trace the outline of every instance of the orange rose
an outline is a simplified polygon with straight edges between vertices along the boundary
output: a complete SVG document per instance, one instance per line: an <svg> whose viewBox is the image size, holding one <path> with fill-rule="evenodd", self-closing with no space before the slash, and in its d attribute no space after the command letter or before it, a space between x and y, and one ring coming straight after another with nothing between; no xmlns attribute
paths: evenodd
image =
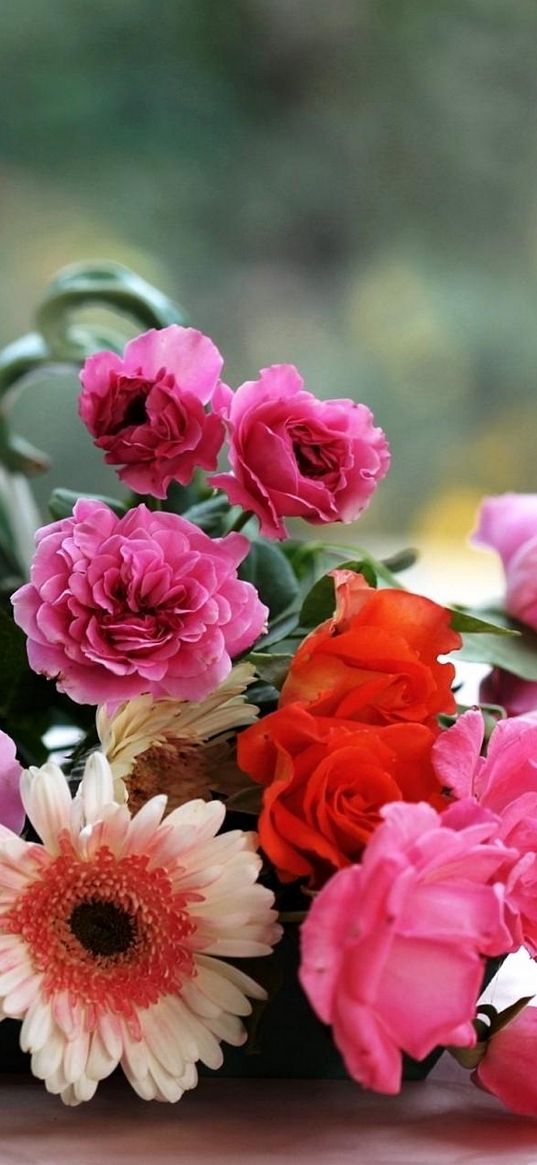
<svg viewBox="0 0 537 1165"><path fill-rule="evenodd" d="M273 712L244 731L238 741L239 767L265 786L258 828L262 847L283 881L306 876L315 887L322 885L333 872L359 859L362 851L380 821L380 808L390 801L427 801L439 808L446 804L429 757L435 735L429 727L416 724L396 724L381 728L314 716L298 703Z"/></svg>
<svg viewBox="0 0 537 1165"><path fill-rule="evenodd" d="M280 707L300 701L316 714L380 725L401 722L421 722L435 727L438 713L453 713L456 707L451 688L455 672L452 664L438 662L438 656L461 647L461 636L450 627L450 613L430 599L402 590L390 589L378 590L368 587L362 577L345 569L333 572L336 592L336 613L306 637L296 653L280 697Z"/></svg>

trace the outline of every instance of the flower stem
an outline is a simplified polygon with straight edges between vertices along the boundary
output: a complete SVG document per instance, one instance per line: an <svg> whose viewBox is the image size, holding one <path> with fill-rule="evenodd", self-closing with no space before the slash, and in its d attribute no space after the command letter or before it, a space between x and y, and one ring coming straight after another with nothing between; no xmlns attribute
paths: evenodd
<svg viewBox="0 0 537 1165"><path fill-rule="evenodd" d="M279 920L281 924L290 923L300 923L304 921L307 916L308 911L293 911L289 912L279 912Z"/></svg>
<svg viewBox="0 0 537 1165"><path fill-rule="evenodd" d="M150 511L156 512L160 512L163 508L163 504L162 500L151 495L143 495L142 500Z"/></svg>
<svg viewBox="0 0 537 1165"><path fill-rule="evenodd" d="M249 510L243 510L237 517L229 528L228 533L233 532L237 532L243 529L243 528L253 516L253 512Z"/></svg>

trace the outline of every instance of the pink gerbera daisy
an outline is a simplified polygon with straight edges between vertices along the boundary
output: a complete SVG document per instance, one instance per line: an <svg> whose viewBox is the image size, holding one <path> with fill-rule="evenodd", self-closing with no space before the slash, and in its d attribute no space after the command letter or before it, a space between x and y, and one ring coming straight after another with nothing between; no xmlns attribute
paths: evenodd
<svg viewBox="0 0 537 1165"><path fill-rule="evenodd" d="M256 835L237 830L215 836L226 814L222 803L197 800L186 803L163 819L167 797L155 796L132 818L127 806L114 803L112 772L104 756L97 752L88 760L84 777L74 800L61 770L52 762L24 774L20 786L26 812L44 844L25 842L0 825L0 1017L22 1018L21 1047L32 1053L32 1072L69 1105L90 1099L100 1082L119 1064L141 1098L174 1101L197 1083L197 1060L216 1070L223 1061L220 1040L239 1046L247 1036L240 1018L252 1010L247 997L264 998L264 991L245 974L216 956L266 956L279 937L271 891L255 883L262 862L255 851Z"/></svg>

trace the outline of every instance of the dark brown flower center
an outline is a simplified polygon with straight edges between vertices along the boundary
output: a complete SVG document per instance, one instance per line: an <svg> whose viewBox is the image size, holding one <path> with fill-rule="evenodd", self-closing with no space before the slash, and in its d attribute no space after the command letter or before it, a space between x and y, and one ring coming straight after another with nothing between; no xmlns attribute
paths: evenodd
<svg viewBox="0 0 537 1165"><path fill-rule="evenodd" d="M126 952L134 941L135 933L134 918L126 911L112 902L96 899L91 899L80 903L74 908L69 919L69 928L82 945L92 954L98 956L110 956Z"/></svg>

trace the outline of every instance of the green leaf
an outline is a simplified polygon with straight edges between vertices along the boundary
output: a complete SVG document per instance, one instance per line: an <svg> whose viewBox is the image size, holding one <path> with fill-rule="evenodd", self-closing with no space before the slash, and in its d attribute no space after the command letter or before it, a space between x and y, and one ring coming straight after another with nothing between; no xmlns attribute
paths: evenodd
<svg viewBox="0 0 537 1165"><path fill-rule="evenodd" d="M267 540L259 539L251 544L251 548L246 559L239 568L238 573L240 578L251 583L256 587L261 599L269 608L271 622L293 604L299 598L299 586L295 575L286 557L279 548Z"/></svg>
<svg viewBox="0 0 537 1165"><path fill-rule="evenodd" d="M366 548L360 547L342 547L326 544L325 549L325 553L332 556L347 555L351 549L356 550L356 559L365 564L367 564L375 575L377 580L377 586L380 580L387 586L396 589L406 589L395 576L388 566L389 559L385 562L374 557Z"/></svg>
<svg viewBox="0 0 537 1165"><path fill-rule="evenodd" d="M398 573L406 570L412 567L418 559L419 553L415 548L407 548L397 552L385 559L381 560L381 565L392 574Z"/></svg>
<svg viewBox="0 0 537 1165"><path fill-rule="evenodd" d="M334 614L335 606L335 589L334 580L331 574L326 574L314 585L305 598L301 608L299 618L300 626L308 629L316 627ZM369 561L363 560L359 561L347 561L332 569L349 570L363 575L367 583L372 587L376 587L377 583L376 575Z"/></svg>
<svg viewBox="0 0 537 1165"><path fill-rule="evenodd" d="M256 816L260 814L262 807L262 793L263 791L261 786L252 784L229 797L226 802L226 812L238 812Z"/></svg>
<svg viewBox="0 0 537 1165"><path fill-rule="evenodd" d="M0 354L0 395L4 394L10 387L23 377L41 367L52 359L46 344L41 336L36 332L24 336L5 347Z"/></svg>
<svg viewBox="0 0 537 1165"><path fill-rule="evenodd" d="M520 638L521 632L516 629L494 623L483 619L468 609L456 607L452 608L447 608L451 613L451 627L462 634L490 634Z"/></svg>
<svg viewBox="0 0 537 1165"><path fill-rule="evenodd" d="M80 327L73 324L72 317L83 308L90 306L104 307L115 313L126 316L142 329L163 328L171 324L183 324L185 320L182 310L159 290L122 265L108 261L108 263L86 263L73 265L59 272L48 288L37 314L37 324L54 360L78 362L86 358L89 353L102 347L102 336L97 334L87 325ZM122 347L122 338L118 333L117 341Z"/></svg>
<svg viewBox="0 0 537 1165"><path fill-rule="evenodd" d="M279 643L294 633L298 625L299 619L298 612L294 603L293 606L285 611L269 622L269 628L266 634L261 637L254 646L254 650L261 651L274 644Z"/></svg>
<svg viewBox="0 0 537 1165"><path fill-rule="evenodd" d="M486 664L492 667L499 667L525 680L537 683L537 633L527 628L522 629L520 625L515 629L520 629L520 634L513 636L506 636L495 634L471 634L463 636L463 647L452 655L452 660L456 664L458 658L465 661Z"/></svg>
<svg viewBox="0 0 537 1165"><path fill-rule="evenodd" d="M127 512L129 506L118 500L104 495L92 494L86 494L80 495L74 491L57 487L52 493L48 505L49 512L54 520L58 520L71 516L76 503L82 496L86 499L104 503L120 517L124 516Z"/></svg>
<svg viewBox="0 0 537 1165"><path fill-rule="evenodd" d="M23 632L15 624L13 620L4 609L0 607L0 713L5 716L9 710L10 704L20 678L28 669L26 646L26 639Z"/></svg>
<svg viewBox="0 0 537 1165"><path fill-rule="evenodd" d="M261 680L271 685L279 690L283 685L293 658L293 654L283 653L266 653L253 651L247 656L247 660L253 664L257 674Z"/></svg>
<svg viewBox="0 0 537 1165"><path fill-rule="evenodd" d="M283 543L281 548L289 562L299 582L301 594L305 596L320 577L325 573L329 566L329 557L325 552L324 544L320 541L304 542L290 540Z"/></svg>
<svg viewBox="0 0 537 1165"><path fill-rule="evenodd" d="M219 494L191 505L182 512L182 516L195 524L206 533L213 537L221 537L225 533L230 510L229 503L224 495Z"/></svg>

